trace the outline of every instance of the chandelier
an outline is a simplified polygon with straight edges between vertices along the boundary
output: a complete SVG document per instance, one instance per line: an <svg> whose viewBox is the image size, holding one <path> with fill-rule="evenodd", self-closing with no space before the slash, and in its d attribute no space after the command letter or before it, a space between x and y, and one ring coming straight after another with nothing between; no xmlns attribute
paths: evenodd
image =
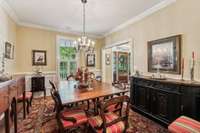
<svg viewBox="0 0 200 133"><path fill-rule="evenodd" d="M85 6L87 2L87 0L81 0L81 1L83 5L83 32L81 37L79 37L75 42L74 40L74 44L76 47L77 51L83 50L87 52L94 52L94 48L95 42L87 37L86 34L85 27L86 23L86 19Z"/></svg>

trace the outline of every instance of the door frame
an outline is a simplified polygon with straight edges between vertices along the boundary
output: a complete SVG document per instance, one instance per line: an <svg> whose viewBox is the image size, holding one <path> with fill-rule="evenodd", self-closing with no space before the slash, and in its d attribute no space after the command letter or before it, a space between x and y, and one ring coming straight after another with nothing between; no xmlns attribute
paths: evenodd
<svg viewBox="0 0 200 133"><path fill-rule="evenodd" d="M105 76L104 78L106 69L105 62L105 50L111 48L115 47L116 46L124 45L125 44L129 44L131 48L130 63L130 71L132 76L134 72L134 46L133 39L128 39L126 40L121 41L108 45L106 45L102 50L102 79L105 79ZM113 52L111 55L111 63L113 63ZM114 78L113 75L113 66L112 68L112 82Z"/></svg>

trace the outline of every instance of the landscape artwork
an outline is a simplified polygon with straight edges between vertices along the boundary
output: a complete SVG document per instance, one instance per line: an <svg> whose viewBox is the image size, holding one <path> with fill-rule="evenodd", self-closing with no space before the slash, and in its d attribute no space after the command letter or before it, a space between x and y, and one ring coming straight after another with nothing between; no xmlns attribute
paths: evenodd
<svg viewBox="0 0 200 133"><path fill-rule="evenodd" d="M181 35L176 35L178 36L174 36L148 42L148 71L151 72L155 72L159 69L160 72L165 73L176 74L180 74L181 54Z"/></svg>
<svg viewBox="0 0 200 133"><path fill-rule="evenodd" d="M174 55L173 46L173 42L166 42L168 43L164 43L161 45L153 45L152 48L152 68L155 69L160 68L158 69L163 69L168 70L173 69L175 65L174 62Z"/></svg>

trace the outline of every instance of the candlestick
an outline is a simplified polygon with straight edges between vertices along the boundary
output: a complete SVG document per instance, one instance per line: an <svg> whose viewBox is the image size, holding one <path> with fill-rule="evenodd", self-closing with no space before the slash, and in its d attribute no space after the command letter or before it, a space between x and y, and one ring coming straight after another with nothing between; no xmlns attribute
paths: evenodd
<svg viewBox="0 0 200 133"><path fill-rule="evenodd" d="M184 75L184 57L182 60L182 69L181 76L181 80L185 80L183 79Z"/></svg>
<svg viewBox="0 0 200 133"><path fill-rule="evenodd" d="M195 55L193 51L192 53L192 59L191 63L190 76L191 81L194 81L194 74L195 60Z"/></svg>
<svg viewBox="0 0 200 133"><path fill-rule="evenodd" d="M194 50L192 53L192 58L194 61L195 55Z"/></svg>

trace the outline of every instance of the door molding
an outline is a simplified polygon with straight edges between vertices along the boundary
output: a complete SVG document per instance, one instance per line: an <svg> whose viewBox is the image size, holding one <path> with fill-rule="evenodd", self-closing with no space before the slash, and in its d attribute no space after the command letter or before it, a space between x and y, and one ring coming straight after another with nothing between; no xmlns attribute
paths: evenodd
<svg viewBox="0 0 200 133"><path fill-rule="evenodd" d="M106 66L104 65L105 59L106 58L103 58L105 55L103 55L105 52L103 54L103 49L105 51L107 49L112 48L116 46L124 45L125 44L129 44L131 48L130 64L130 68L131 76L134 72L134 46L133 39L130 38L125 40L119 41L118 42L108 45L104 46L104 48L102 48L102 74L102 79L106 79L103 77L104 76L106 75L104 74L106 70ZM113 59L113 52L111 55L111 63L113 63L112 57ZM113 77L113 66L112 69L112 82L114 78Z"/></svg>

